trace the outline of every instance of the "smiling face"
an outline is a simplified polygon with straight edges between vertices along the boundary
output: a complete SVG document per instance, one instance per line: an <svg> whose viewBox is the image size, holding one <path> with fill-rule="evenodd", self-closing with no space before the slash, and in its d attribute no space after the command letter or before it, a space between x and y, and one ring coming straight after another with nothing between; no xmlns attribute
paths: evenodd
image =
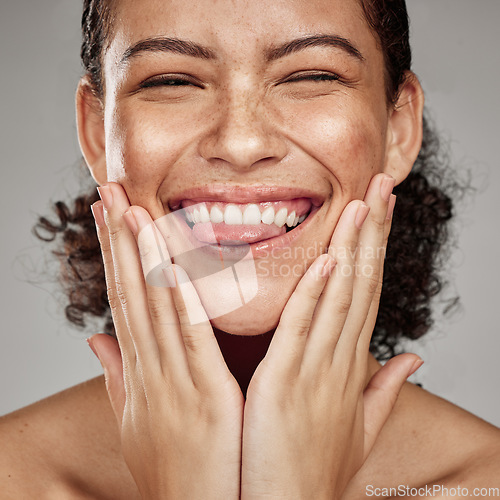
<svg viewBox="0 0 500 500"><path fill-rule="evenodd" d="M90 118L98 106L85 106L90 97L80 91L79 122L80 143L92 173L100 184L110 180L123 184L132 205L144 206L155 220L177 208L206 200L209 211L215 204L222 214L230 201L243 211L253 201L261 212L272 206L275 213L286 207L287 222L295 222L289 215L310 214L302 224L288 229L279 222L238 227L221 222L217 234L252 242L258 279L258 293L249 303L233 312L211 320L215 327L236 334L262 334L277 325L282 309L307 267L328 245L343 208L353 199L362 199L372 176L385 170L400 182L408 173L419 149L418 118L421 107L409 112L393 110L385 101L384 58L366 21L358 0L238 0L232 1L200 0L121 0L116 2L113 38L104 58L104 121ZM215 287L212 293L222 301L228 292L222 287ZM416 81L408 92L418 92Z"/></svg>

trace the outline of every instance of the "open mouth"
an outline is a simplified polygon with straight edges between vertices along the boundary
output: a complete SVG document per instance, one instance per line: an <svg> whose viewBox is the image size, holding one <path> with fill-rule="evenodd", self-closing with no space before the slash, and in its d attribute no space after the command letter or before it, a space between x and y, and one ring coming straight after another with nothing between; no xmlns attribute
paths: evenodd
<svg viewBox="0 0 500 500"><path fill-rule="evenodd" d="M198 240L209 244L232 245L250 244L284 235L293 232L305 222L316 207L309 198L296 198L291 200L241 204L209 201L199 202L192 200L183 200L181 205L186 223Z"/></svg>

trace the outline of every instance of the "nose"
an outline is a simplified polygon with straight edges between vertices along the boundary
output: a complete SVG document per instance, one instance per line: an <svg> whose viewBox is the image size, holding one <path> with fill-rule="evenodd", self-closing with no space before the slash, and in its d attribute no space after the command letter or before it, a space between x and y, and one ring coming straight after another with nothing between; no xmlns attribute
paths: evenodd
<svg viewBox="0 0 500 500"><path fill-rule="evenodd" d="M232 168L240 170L248 170L260 163L277 163L286 156L286 141L273 126L273 117L271 112L265 108L263 98L257 97L256 93L247 88L241 88L232 92L225 91L217 103L217 109L213 112L211 125L200 145L200 153L208 161L213 164L220 163L229 164Z"/></svg>

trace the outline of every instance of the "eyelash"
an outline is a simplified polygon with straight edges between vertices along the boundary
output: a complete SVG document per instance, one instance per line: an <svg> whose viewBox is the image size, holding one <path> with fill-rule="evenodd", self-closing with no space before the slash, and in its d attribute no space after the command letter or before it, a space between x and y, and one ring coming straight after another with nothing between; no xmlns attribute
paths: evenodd
<svg viewBox="0 0 500 500"><path fill-rule="evenodd" d="M338 81L341 79L338 75L331 73L308 73L310 74L297 75L299 76L287 78L284 83L303 81L306 80L319 82L326 81Z"/></svg>
<svg viewBox="0 0 500 500"><path fill-rule="evenodd" d="M200 85L196 84L190 80L176 77L172 77L166 75L160 76L154 79L146 81L140 84L140 88L148 88L160 86L169 86L174 87L181 86L194 85L200 87Z"/></svg>
<svg viewBox="0 0 500 500"><path fill-rule="evenodd" d="M170 77L165 75L166 76L161 76L154 79L143 82L140 86L141 89L162 86L173 87L193 85L202 88L202 86L191 81L183 78ZM340 77L338 75L330 73L316 73L312 74L305 74L294 77L290 77L281 83L287 83L303 81L313 81L317 82L330 81L339 81Z"/></svg>

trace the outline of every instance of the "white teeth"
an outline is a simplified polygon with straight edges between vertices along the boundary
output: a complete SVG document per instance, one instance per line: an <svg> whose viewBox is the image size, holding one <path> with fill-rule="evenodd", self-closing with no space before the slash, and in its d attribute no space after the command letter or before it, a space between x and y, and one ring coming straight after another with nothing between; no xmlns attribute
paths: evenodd
<svg viewBox="0 0 500 500"><path fill-rule="evenodd" d="M224 222L229 225L239 225L243 224L250 225L259 225L261 222L267 225L275 224L281 228L286 224L289 228L295 227L306 219L307 215L297 216L295 210L288 214L288 209L285 207L280 208L276 213L273 206L268 207L261 213L258 204L248 204L245 209L243 214L238 206L232 204L228 204L223 212L218 206L213 205L209 213L205 204L201 204L190 211L186 210L185 213L186 218L189 223L204 223L208 222L215 223L220 223Z"/></svg>
<svg viewBox="0 0 500 500"><path fill-rule="evenodd" d="M194 209L193 212L193 222L195 223L199 223L201 220L200 213L198 209Z"/></svg>
<svg viewBox="0 0 500 500"><path fill-rule="evenodd" d="M279 210L278 211L274 219L274 223L279 227L282 228L285 223L287 219L288 210L285 206Z"/></svg>
<svg viewBox="0 0 500 500"><path fill-rule="evenodd" d="M274 222L275 214L274 207L268 207L263 212L261 217L262 223L269 225L273 223Z"/></svg>
<svg viewBox="0 0 500 500"><path fill-rule="evenodd" d="M210 222L210 215L205 205L201 205L200 208L200 222L203 223Z"/></svg>
<svg viewBox="0 0 500 500"><path fill-rule="evenodd" d="M243 214L243 224L248 224L255 225L260 224L261 220L261 213L257 204L249 204L246 208Z"/></svg>
<svg viewBox="0 0 500 500"><path fill-rule="evenodd" d="M242 225L243 217L240 209L234 205L227 205L224 214L224 222L229 225Z"/></svg>
<svg viewBox="0 0 500 500"><path fill-rule="evenodd" d="M220 223L224 221L224 215L223 213L218 207L214 205L211 209L210 214L210 221L213 223Z"/></svg>
<svg viewBox="0 0 500 500"><path fill-rule="evenodd" d="M295 217L296 215L295 211L292 211L291 214L289 214L286 220L286 223L288 227L292 227L294 224Z"/></svg>

